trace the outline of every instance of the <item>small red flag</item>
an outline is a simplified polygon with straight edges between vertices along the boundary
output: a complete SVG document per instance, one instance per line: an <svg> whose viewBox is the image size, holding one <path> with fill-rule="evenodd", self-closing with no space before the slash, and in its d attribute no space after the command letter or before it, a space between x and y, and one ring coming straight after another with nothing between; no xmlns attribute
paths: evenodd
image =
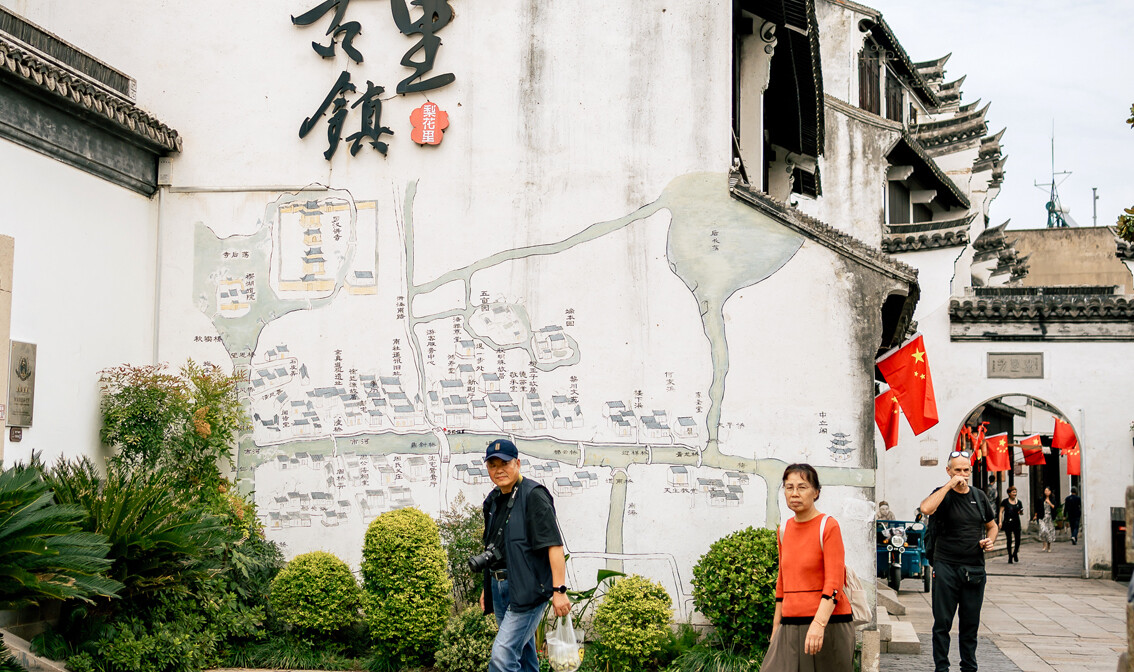
<svg viewBox="0 0 1134 672"><path fill-rule="evenodd" d="M1005 471L1009 470L1011 467L1007 442L1007 433L1004 432L987 438L988 451L986 457L986 461L987 469L992 472Z"/></svg>
<svg viewBox="0 0 1134 672"><path fill-rule="evenodd" d="M1073 447L1077 444L1077 439L1074 431L1070 424L1055 416L1055 427L1053 432L1052 445L1052 449L1058 449L1061 451L1065 451Z"/></svg>
<svg viewBox="0 0 1134 672"><path fill-rule="evenodd" d="M1047 462L1044 457L1040 436L1038 434L1034 434L1021 440L1021 444L1024 456L1024 463L1028 465L1043 465Z"/></svg>
<svg viewBox="0 0 1134 672"><path fill-rule="evenodd" d="M975 466L979 460L987 455L987 447L985 444L985 435L987 430L988 422L982 422L979 426L975 437L970 433L973 444L973 450L970 459L971 465Z"/></svg>
<svg viewBox="0 0 1134 672"><path fill-rule="evenodd" d="M891 390L880 394L875 399L875 415L876 423L883 436L886 451L897 445L899 433L899 405L897 397Z"/></svg>
<svg viewBox="0 0 1134 672"><path fill-rule="evenodd" d="M923 336L919 334L904 345L886 354L877 361L877 366L897 397L901 408L916 436L937 424L939 420L927 356L924 345Z"/></svg>
<svg viewBox="0 0 1134 672"><path fill-rule="evenodd" d="M1067 450L1065 453L1067 460L1067 473L1071 476L1081 476L1081 458L1080 454L1081 450L1077 444Z"/></svg>

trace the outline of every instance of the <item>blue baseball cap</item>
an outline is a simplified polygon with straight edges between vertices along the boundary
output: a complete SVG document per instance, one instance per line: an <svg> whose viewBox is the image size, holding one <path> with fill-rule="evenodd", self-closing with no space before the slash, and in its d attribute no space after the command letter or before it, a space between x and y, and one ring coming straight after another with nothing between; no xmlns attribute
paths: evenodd
<svg viewBox="0 0 1134 672"><path fill-rule="evenodd" d="M498 458L504 461L510 461L519 457L518 450L515 444L509 440L505 439L498 439L488 443L484 460L486 462L491 458Z"/></svg>

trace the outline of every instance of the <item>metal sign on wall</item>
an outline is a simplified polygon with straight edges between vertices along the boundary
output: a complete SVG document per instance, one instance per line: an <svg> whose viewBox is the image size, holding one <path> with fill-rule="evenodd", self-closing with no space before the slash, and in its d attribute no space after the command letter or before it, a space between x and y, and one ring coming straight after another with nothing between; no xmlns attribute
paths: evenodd
<svg viewBox="0 0 1134 672"><path fill-rule="evenodd" d="M11 341L10 360L8 406L8 426L21 427L31 427L33 418L36 359L36 344Z"/></svg>

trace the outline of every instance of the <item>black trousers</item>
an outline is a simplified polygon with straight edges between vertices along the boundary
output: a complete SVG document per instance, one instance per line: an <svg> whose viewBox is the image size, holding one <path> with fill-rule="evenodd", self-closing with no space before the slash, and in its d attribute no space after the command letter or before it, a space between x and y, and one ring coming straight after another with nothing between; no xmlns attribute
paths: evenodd
<svg viewBox="0 0 1134 672"><path fill-rule="evenodd" d="M1021 528L1019 522L1014 525L1006 525L1003 529L1006 539L1006 546L1009 555L1009 559L1019 561L1018 553L1021 540Z"/></svg>
<svg viewBox="0 0 1134 672"><path fill-rule="evenodd" d="M987 577L983 565L959 565L938 561L934 566L934 578L932 590L932 608L934 619L932 631L932 648L936 672L949 672L949 658L950 632L955 614L959 616L958 639L961 672L977 672L976 651L980 614Z"/></svg>

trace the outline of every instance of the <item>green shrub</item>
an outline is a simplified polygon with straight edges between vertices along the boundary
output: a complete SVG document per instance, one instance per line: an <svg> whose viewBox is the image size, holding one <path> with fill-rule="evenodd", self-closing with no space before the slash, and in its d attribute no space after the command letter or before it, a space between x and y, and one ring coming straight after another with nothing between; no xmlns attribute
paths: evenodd
<svg viewBox="0 0 1134 672"><path fill-rule="evenodd" d="M722 649L709 647L695 647L681 654L668 668L666 672L759 672L765 652L761 649L740 653L731 648Z"/></svg>
<svg viewBox="0 0 1134 672"><path fill-rule="evenodd" d="M99 374L103 392L101 408L103 422L100 434L101 441L117 449L111 461L133 468L153 470L165 467L174 469L175 476L185 489L203 489L215 492L225 481L218 468L218 461L231 462L235 431L243 426L247 419L239 395L240 375L225 373L214 364L198 365L190 359L176 374L167 373L165 365L134 366L124 365L104 370Z"/></svg>
<svg viewBox="0 0 1134 672"><path fill-rule="evenodd" d="M435 668L441 672L483 672L490 664L492 647L497 631L495 618L484 614L478 606L472 606L452 617L441 635L439 647L435 655Z"/></svg>
<svg viewBox="0 0 1134 672"><path fill-rule="evenodd" d="M482 532L484 524L483 515L480 507L466 502L463 493L459 493L449 509L441 511L438 525L448 561L448 570L453 583L454 600L458 611L469 605L477 605L482 591L483 574L469 570L467 562L468 558L483 551Z"/></svg>
<svg viewBox="0 0 1134 672"><path fill-rule="evenodd" d="M615 581L595 611L593 626L599 644L594 654L614 672L633 672L654 667L670 638L669 624L672 616L672 600L663 586L639 575L632 575Z"/></svg>
<svg viewBox="0 0 1134 672"><path fill-rule="evenodd" d="M696 608L711 621L726 648L735 648L741 655L753 650L766 648L775 611L775 585L777 573L777 552L775 531L749 527L715 541L693 569L693 595Z"/></svg>
<svg viewBox="0 0 1134 672"><path fill-rule="evenodd" d="M354 577L346 563L330 553L316 551L297 556L282 569L271 584L270 603L277 618L303 631L325 635L344 629L357 620L360 592Z"/></svg>
<svg viewBox="0 0 1134 672"><path fill-rule="evenodd" d="M112 597L122 588L122 584L104 577L113 561L106 558L110 546L105 535L83 532L80 526L86 511L78 505L56 505L38 467L15 466L0 473L0 611L38 604L45 600L79 599L90 602L92 597Z"/></svg>
<svg viewBox="0 0 1134 672"><path fill-rule="evenodd" d="M384 513L373 521L366 532L361 563L364 617L377 648L376 655L389 666L404 667L427 663L437 649L441 632L445 626L452 607L451 584L446 572L446 556L441 544L437 526L428 515L413 507Z"/></svg>
<svg viewBox="0 0 1134 672"><path fill-rule="evenodd" d="M215 568L204 561L217 557L224 542L224 528L221 520L211 515L188 494L174 487L174 477L170 470L162 469L151 473L133 469L121 463L108 463L108 472L104 480L88 458L74 462L60 461L43 475L59 504L79 505L87 512L82 524L83 530L107 536L110 544L108 558L114 561L107 575L126 586L118 593L126 600L148 592L169 588L183 591L190 581L212 574Z"/></svg>

